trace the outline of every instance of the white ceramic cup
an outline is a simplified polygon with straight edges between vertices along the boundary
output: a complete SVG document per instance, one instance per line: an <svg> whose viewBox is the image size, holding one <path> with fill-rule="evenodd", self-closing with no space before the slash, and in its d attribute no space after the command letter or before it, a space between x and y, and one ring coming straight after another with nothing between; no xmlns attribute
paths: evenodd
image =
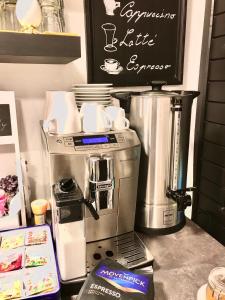
<svg viewBox="0 0 225 300"><path fill-rule="evenodd" d="M76 105L74 96L72 92L58 91L50 91L46 93L47 103L45 120L43 124L44 131L48 132L52 134L71 134L81 132L81 123L80 114Z"/></svg>
<svg viewBox="0 0 225 300"><path fill-rule="evenodd" d="M84 132L89 133L100 132L104 132L110 130L112 126L112 122L110 118L105 111L103 106L96 103L83 103L80 111L82 122L82 127Z"/></svg>
<svg viewBox="0 0 225 300"><path fill-rule="evenodd" d="M105 111L110 118L112 122L112 129L115 130L121 130L128 129L130 125L130 124L129 120L125 117L125 112L123 108L114 106L108 106L110 107L106 107Z"/></svg>

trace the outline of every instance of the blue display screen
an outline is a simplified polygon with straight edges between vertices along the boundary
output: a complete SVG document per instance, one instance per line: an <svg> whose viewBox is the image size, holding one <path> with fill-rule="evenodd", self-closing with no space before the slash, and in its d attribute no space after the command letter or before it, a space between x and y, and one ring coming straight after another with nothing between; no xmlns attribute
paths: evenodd
<svg viewBox="0 0 225 300"><path fill-rule="evenodd" d="M108 137L104 136L100 136L102 137L96 137L82 138L83 145L84 144L86 145L91 144L95 144L108 143L109 141Z"/></svg>

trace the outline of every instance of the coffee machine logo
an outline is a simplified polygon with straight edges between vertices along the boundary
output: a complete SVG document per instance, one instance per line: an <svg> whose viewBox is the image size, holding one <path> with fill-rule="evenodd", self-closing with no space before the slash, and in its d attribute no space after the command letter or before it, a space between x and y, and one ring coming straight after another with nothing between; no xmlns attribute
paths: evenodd
<svg viewBox="0 0 225 300"><path fill-rule="evenodd" d="M103 182L96 183L95 189L97 190L95 191L103 191L110 190L114 189L114 184L112 180L109 181L105 183L104 182L102 183Z"/></svg>

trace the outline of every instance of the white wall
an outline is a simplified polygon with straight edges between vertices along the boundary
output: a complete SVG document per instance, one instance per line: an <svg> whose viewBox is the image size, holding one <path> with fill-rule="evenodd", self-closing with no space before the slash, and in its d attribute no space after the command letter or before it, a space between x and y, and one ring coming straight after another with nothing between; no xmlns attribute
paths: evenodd
<svg viewBox="0 0 225 300"><path fill-rule="evenodd" d="M65 6L65 15L68 31L81 35L82 41L82 58L67 65L34 65L12 64L0 64L0 90L14 90L16 93L18 122L21 150L24 157L28 162L29 176L32 180L32 199L43 196L42 179L42 172L44 167L42 163L41 156L42 151L40 137L39 120L44 118L45 90L70 90L72 84L86 82L86 67L85 26L83 0L64 0ZM187 19L184 72L184 78L183 85L175 88L182 89L198 89L198 82L200 58L204 12L206 0L188 0ZM9 162L12 157L12 150L7 148L0 148L0 177L7 173L13 173L14 164ZM169 87L170 90L175 87ZM191 144L193 148L193 140ZM190 175L190 181L192 176Z"/></svg>

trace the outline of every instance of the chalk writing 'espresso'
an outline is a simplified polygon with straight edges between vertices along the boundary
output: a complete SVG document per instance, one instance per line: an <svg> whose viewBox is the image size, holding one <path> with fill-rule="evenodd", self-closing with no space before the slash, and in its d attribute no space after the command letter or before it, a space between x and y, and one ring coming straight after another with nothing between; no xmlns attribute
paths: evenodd
<svg viewBox="0 0 225 300"><path fill-rule="evenodd" d="M173 66L169 65L165 65L161 64L162 65L152 64L145 64L141 65L141 64L137 62L138 56L139 55L134 54L130 59L126 67L127 71L132 71L137 73L138 74L142 72L142 71L149 70L156 70L160 71L169 69Z"/></svg>
<svg viewBox="0 0 225 300"><path fill-rule="evenodd" d="M122 17L126 17L127 19L127 23L133 20L136 24L140 19L145 18L150 18L163 19L167 19L171 20L175 19L176 15L165 11L164 9L160 12L149 11L145 11L141 12L142 11L133 9L136 3L134 2L136 1L132 1L128 3L121 9L120 16Z"/></svg>

